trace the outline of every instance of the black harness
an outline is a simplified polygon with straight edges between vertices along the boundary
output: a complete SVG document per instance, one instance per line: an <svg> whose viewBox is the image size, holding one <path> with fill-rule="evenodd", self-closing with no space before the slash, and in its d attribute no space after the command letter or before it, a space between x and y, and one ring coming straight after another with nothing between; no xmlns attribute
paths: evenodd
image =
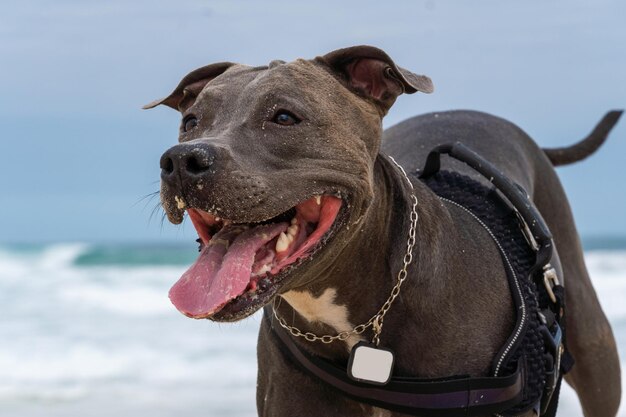
<svg viewBox="0 0 626 417"><path fill-rule="evenodd" d="M474 377L459 375L436 379L405 377L393 377L384 387L353 380L348 376L345 366L340 367L299 348L288 334L278 326L271 326L281 343L282 350L306 371L355 400L386 409L411 415L429 417L496 415L517 415L534 408L538 416L553 417L556 413L562 375L572 367L574 361L565 349L564 320L564 291L550 262L553 250L551 234L541 216L522 187L512 182L491 164L461 143L436 147L429 155L419 178L447 204L453 205L467 212L488 231L500 250L517 316L513 332L494 359L490 377ZM487 187L464 175L440 170L440 154L446 154L467 164L492 182L495 187ZM266 308L265 320L272 324Z"/></svg>

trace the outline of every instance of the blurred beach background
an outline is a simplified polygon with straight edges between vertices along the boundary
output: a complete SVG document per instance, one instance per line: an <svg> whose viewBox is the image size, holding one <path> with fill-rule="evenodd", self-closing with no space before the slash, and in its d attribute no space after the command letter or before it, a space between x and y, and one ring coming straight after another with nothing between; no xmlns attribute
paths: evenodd
<svg viewBox="0 0 626 417"><path fill-rule="evenodd" d="M387 127L415 114L457 108L484 110L513 121L545 147L566 146L584 137L607 110L626 107L626 3L619 0L575 1L477 2L420 0L383 3L370 1L319 2L253 1L43 1L28 0L0 5L0 190L0 417L182 416L255 416L256 343L259 315L235 324L222 325L183 318L168 301L167 291L197 255L193 226L169 226L158 209L159 156L176 141L180 115L165 107L142 113L141 105L168 94L186 73L210 62L229 61L260 65L275 59L311 58L344 46L370 44L383 48L401 66L432 77L436 90L433 95L401 96L384 123ZM598 153L583 162L558 170L574 211L594 285L615 332L625 368L626 350L626 120L621 121ZM583 416L574 393L569 387L563 391L559 416Z"/></svg>

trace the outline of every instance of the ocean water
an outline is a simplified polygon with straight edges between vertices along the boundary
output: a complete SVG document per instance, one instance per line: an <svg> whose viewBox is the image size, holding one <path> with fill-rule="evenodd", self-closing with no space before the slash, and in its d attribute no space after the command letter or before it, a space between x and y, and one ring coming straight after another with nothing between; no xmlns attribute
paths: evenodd
<svg viewBox="0 0 626 417"><path fill-rule="evenodd" d="M115 246L78 244L0 245L0 417L23 417L178 416L182 415L247 417L255 415L256 339L260 318L258 314L240 323L219 325L208 321L196 321L184 317L176 311L167 298L168 289L197 255L193 247L163 246ZM596 242L586 253L586 259L597 291L618 339L622 358L626 359L626 246L621 244L602 245ZM559 416L582 416L575 394L567 387L563 392ZM619 416L626 416L625 406Z"/></svg>

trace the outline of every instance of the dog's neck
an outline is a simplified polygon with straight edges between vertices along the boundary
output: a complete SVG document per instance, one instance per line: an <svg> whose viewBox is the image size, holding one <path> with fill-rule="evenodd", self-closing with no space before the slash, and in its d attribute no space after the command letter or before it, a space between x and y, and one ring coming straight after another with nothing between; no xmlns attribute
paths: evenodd
<svg viewBox="0 0 626 417"><path fill-rule="evenodd" d="M309 331L319 335L333 335L339 332L352 330L356 325L367 322L382 306L397 281L397 275L402 266L407 247L413 192L418 201L418 220L413 260L408 269L408 276L398 297L385 317L380 344L395 351L398 368L408 373L418 373L425 376L439 376L450 368L451 357L446 352L457 352L450 345L462 346L464 341L455 339L463 336L465 306L460 302L468 296L467 280L458 283L451 279L470 275L476 262L468 258L475 255L466 250L476 231L470 228L469 234L459 233L458 222L468 220L458 218L459 213L454 213L427 187L420 180L412 179L413 190L402 173L387 157L379 156L375 166L374 179L375 195L367 214L336 261L323 274L323 278L303 290L293 290L283 294L278 307L279 314L302 331ZM336 341L330 344L297 340L300 346L320 356L339 361L344 361L353 345L360 340L371 340L372 334L371 328L360 335L354 334L344 342ZM459 371L480 373L489 362L475 357L476 364ZM490 352L500 346L486 349Z"/></svg>

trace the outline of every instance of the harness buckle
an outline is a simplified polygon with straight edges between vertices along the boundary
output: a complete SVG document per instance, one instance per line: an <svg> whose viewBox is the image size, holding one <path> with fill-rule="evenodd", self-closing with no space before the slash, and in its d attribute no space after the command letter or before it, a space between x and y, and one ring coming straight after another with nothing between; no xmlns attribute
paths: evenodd
<svg viewBox="0 0 626 417"><path fill-rule="evenodd" d="M543 279L545 288L550 298L553 303L557 303L557 299L555 293L554 295L553 287L560 284L555 268L549 263L543 267Z"/></svg>

